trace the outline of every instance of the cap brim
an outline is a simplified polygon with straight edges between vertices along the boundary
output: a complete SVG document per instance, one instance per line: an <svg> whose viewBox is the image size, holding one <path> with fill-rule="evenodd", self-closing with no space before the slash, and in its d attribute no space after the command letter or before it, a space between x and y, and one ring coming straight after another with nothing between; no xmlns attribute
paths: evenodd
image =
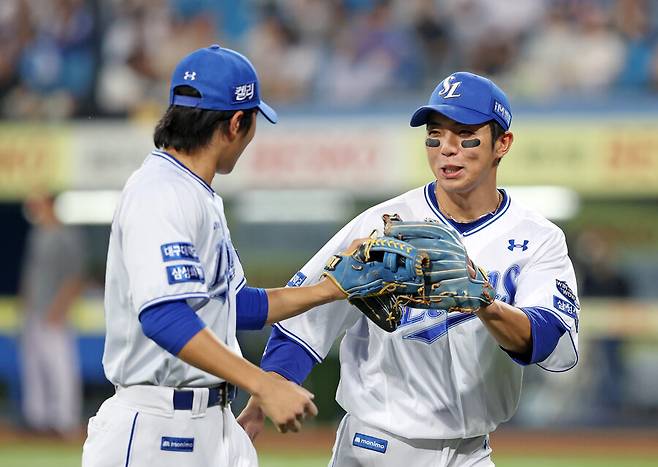
<svg viewBox="0 0 658 467"><path fill-rule="evenodd" d="M273 124L276 124L278 120L278 116L275 110L263 101L261 100L259 106L258 104L258 108L263 115Z"/></svg>
<svg viewBox="0 0 658 467"><path fill-rule="evenodd" d="M432 112L437 112L459 123L466 124L478 124L493 120L492 116L473 110L450 105L440 104L442 105L429 105L421 107L412 115L410 123L411 127L417 127L426 124Z"/></svg>

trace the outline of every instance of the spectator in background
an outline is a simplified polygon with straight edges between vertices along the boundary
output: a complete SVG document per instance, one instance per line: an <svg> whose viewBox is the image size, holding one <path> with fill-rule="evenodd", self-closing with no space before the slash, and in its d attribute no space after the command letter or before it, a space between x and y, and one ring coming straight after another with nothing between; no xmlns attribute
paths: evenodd
<svg viewBox="0 0 658 467"><path fill-rule="evenodd" d="M433 0L418 0L412 4L412 27L425 60L421 63L424 80L424 87L429 87L435 82L435 76L449 73L447 69L459 68L448 64L456 59L455 54L451 47L448 26L442 15L443 11L439 8Z"/></svg>
<svg viewBox="0 0 658 467"><path fill-rule="evenodd" d="M653 3L642 0L617 0L616 5L616 11L614 16L616 25L624 40L625 54L624 61L616 81L617 88L627 91L651 91L654 56L658 50L658 36L651 22L653 15Z"/></svg>
<svg viewBox="0 0 658 467"><path fill-rule="evenodd" d="M297 103L309 98L312 80L316 75L320 58L320 48L310 40L306 41L302 40L301 31L298 24L291 15L287 15L274 4L268 4L263 10L263 18L251 31L248 38L247 50L261 76L266 76L267 80L262 83L262 93L270 96L273 101L289 103Z"/></svg>
<svg viewBox="0 0 658 467"><path fill-rule="evenodd" d="M92 38L94 25L93 16L84 0L59 0L51 2L39 2L37 7L25 1L18 1L17 14L24 27L20 54L15 64L19 82L8 91L6 104L3 109L9 116L28 118L64 118L73 116L90 104L93 88L95 61Z"/></svg>
<svg viewBox="0 0 658 467"><path fill-rule="evenodd" d="M55 213L53 196L37 195L27 200L25 207L27 216L33 226L28 236L19 292L19 302L23 312L23 324L21 344L22 369L23 412L28 429L46 433L53 432L63 437L78 436L81 416L81 382L76 345L73 333L69 325L69 312L82 290L84 282L84 243L81 233L73 228L62 225Z"/></svg>
<svg viewBox="0 0 658 467"><path fill-rule="evenodd" d="M343 107L354 107L375 101L380 101L383 94L390 102L411 90L420 80L420 70L421 56L416 52L417 48L412 34L396 20L392 0L377 0L370 8L355 13L334 36L329 58L320 74L319 87L316 91L323 102Z"/></svg>
<svg viewBox="0 0 658 467"><path fill-rule="evenodd" d="M578 40L569 49L573 55L573 87L576 92L593 95L601 95L613 84L623 65L625 52L624 45L619 33L612 26L612 12L596 2L588 1L581 4L576 15Z"/></svg>

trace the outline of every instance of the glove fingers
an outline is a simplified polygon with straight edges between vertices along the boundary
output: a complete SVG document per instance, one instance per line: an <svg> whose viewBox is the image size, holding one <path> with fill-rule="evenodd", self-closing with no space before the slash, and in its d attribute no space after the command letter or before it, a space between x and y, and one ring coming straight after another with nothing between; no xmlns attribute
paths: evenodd
<svg viewBox="0 0 658 467"><path fill-rule="evenodd" d="M426 238L430 239L449 238L454 242L461 243L459 238L452 228L442 224L426 222L391 222L385 226L384 235L406 240L417 238Z"/></svg>
<svg viewBox="0 0 658 467"><path fill-rule="evenodd" d="M463 277L463 269L441 269L433 271L424 272L425 280L433 285L438 285L443 282L449 280L454 280L459 279Z"/></svg>
<svg viewBox="0 0 658 467"><path fill-rule="evenodd" d="M460 262L462 266L465 265L468 258L464 249L461 245L457 245L442 239L438 240L428 239L415 239L408 242L422 252L427 254L431 263L450 261L456 261Z"/></svg>

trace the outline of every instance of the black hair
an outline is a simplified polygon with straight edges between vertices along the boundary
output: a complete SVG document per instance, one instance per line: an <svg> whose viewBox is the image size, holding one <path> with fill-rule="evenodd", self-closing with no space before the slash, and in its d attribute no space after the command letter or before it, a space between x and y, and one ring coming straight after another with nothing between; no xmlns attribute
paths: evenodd
<svg viewBox="0 0 658 467"><path fill-rule="evenodd" d="M198 108L173 105L171 104L156 126L154 132L153 140L156 147L161 148L171 147L178 151L190 153L208 145L217 129L221 130L224 134L228 134L229 122L238 110L224 111L207 110ZM238 132L247 133L252 126L257 108L243 110L244 116ZM179 86L174 89L174 95L201 97L200 93L194 88L189 86Z"/></svg>
<svg viewBox="0 0 658 467"><path fill-rule="evenodd" d="M492 139L492 149L495 148L495 144L498 139L506 133L506 130L495 120L491 120L489 123ZM498 166L503 158L499 158L495 160L495 165Z"/></svg>
<svg viewBox="0 0 658 467"><path fill-rule="evenodd" d="M492 148L494 147L497 140L506 133L506 130L495 120L491 120L489 123L492 139Z"/></svg>

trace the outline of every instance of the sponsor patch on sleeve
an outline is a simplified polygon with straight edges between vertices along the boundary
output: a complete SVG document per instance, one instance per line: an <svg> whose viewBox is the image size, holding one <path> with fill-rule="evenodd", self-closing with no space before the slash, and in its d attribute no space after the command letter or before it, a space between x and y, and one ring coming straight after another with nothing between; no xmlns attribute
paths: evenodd
<svg viewBox="0 0 658 467"><path fill-rule="evenodd" d="M302 285L307 278L301 271L299 271L291 278L287 284L288 287L298 287Z"/></svg>
<svg viewBox="0 0 658 467"><path fill-rule="evenodd" d="M204 272L200 266L191 264L183 264L170 266L166 268L168 283L173 285L173 284L189 282L197 282L204 283L205 279Z"/></svg>
<svg viewBox="0 0 658 467"><path fill-rule="evenodd" d="M553 298L553 305L555 309L569 316L573 319L577 321L578 319L576 306L569 302L558 297L554 295Z"/></svg>
<svg viewBox="0 0 658 467"><path fill-rule="evenodd" d="M581 309L577 299L576 295L565 281L561 281L556 278L556 285L557 289L563 297L567 299L570 303L578 309Z"/></svg>
<svg viewBox="0 0 658 467"><path fill-rule="evenodd" d="M386 452L388 441L386 440L362 434L357 432L354 436L353 441L353 445L359 447L370 450L382 453Z"/></svg>
<svg viewBox="0 0 658 467"><path fill-rule="evenodd" d="M175 243L169 243L161 245L161 250L163 261L189 260L199 261L194 245L187 243L177 242Z"/></svg>
<svg viewBox="0 0 658 467"><path fill-rule="evenodd" d="M193 452L194 448L194 438L165 437L162 436L160 449L164 451L191 452Z"/></svg>

